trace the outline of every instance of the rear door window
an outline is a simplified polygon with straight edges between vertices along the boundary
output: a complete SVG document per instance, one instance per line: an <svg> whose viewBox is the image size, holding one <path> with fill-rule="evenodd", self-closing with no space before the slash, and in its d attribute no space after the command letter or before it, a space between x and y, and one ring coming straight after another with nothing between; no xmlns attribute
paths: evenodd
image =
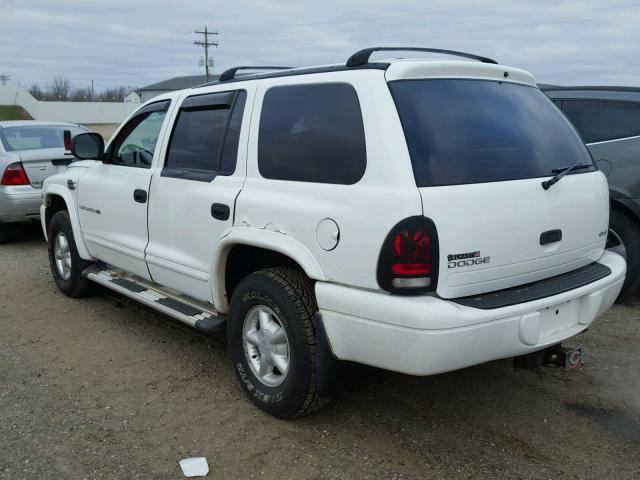
<svg viewBox="0 0 640 480"><path fill-rule="evenodd" d="M283 180L336 184L354 184L362 178L366 167L366 149L362 116L356 91L351 85L343 83L331 83L274 87L267 91L263 101L258 140L258 163L260 174L265 178Z"/></svg>
<svg viewBox="0 0 640 480"><path fill-rule="evenodd" d="M167 154L162 176L210 182L218 175L231 175L235 171L240 131L246 96L246 91L234 91L189 97L183 102L174 127Z"/></svg>
<svg viewBox="0 0 640 480"><path fill-rule="evenodd" d="M432 80L403 80L389 83L400 116L410 154L416 182L419 187L493 182L549 176L552 170L577 164L592 164L591 157L579 136L550 100L537 88L513 83L481 80L436 79ZM593 171L595 167L576 172Z"/></svg>
<svg viewBox="0 0 640 480"><path fill-rule="evenodd" d="M586 143L591 143L612 140L634 136L640 136L640 103L619 101L570 99L563 99L562 110L580 133Z"/></svg>

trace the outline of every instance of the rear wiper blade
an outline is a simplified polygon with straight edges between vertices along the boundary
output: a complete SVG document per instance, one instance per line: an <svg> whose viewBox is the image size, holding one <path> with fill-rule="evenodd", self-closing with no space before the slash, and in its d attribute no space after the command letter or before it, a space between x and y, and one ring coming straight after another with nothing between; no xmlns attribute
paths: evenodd
<svg viewBox="0 0 640 480"><path fill-rule="evenodd" d="M580 169L589 168L593 166L592 164L575 164L568 167L555 168L551 172L557 174L550 179L542 182L541 184L544 190L548 190L552 186L557 183L560 179L568 173L574 170Z"/></svg>

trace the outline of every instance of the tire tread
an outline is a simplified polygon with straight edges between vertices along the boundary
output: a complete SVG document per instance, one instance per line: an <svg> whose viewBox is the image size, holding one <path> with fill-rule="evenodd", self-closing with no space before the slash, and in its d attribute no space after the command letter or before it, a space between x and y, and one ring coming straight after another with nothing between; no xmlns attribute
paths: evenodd
<svg viewBox="0 0 640 480"><path fill-rule="evenodd" d="M256 272L255 275L260 275L277 284L282 288L293 302L298 313L297 323L306 340L306 346L310 361L310 379L305 400L299 408L290 418L295 418L308 415L322 408L330 401L329 397L320 396L317 391L316 384L316 333L313 318L317 308L312 281L301 270L288 267L273 267Z"/></svg>
<svg viewBox="0 0 640 480"><path fill-rule="evenodd" d="M56 218L60 218L68 230L66 233L69 238L72 253L72 257L76 257L77 266L77 270L74 274L76 277L73 284L73 289L68 292L62 291L67 295L73 298L79 298L89 296L94 294L100 290L98 284L89 280L82 275L83 270L92 265L92 262L86 261L79 257L75 243L75 238L69 214L67 210L59 210L53 217L50 223L49 230L49 249L52 249L52 231L51 226ZM49 256L50 269L55 280L57 277L57 271L50 254Z"/></svg>

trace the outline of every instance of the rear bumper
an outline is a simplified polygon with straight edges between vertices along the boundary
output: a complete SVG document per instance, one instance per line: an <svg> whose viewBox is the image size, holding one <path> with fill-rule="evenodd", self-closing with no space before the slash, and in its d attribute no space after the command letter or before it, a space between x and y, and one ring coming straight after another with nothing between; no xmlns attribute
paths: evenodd
<svg viewBox="0 0 640 480"><path fill-rule="evenodd" d="M619 294L626 274L626 264L623 258L606 251L598 262L611 269L611 274L589 284L555 295L532 301L495 309L478 309L430 296L405 297L360 290L323 282L316 282L316 293L320 312L332 350L337 358L413 375L429 375L458 369L485 362L529 353L563 341L583 331L599 316L609 309Z"/></svg>
<svg viewBox="0 0 640 480"><path fill-rule="evenodd" d="M39 218L40 210L40 206L42 202L42 197L41 190L27 185L23 186L0 186L0 223L5 223L24 222L33 219Z"/></svg>

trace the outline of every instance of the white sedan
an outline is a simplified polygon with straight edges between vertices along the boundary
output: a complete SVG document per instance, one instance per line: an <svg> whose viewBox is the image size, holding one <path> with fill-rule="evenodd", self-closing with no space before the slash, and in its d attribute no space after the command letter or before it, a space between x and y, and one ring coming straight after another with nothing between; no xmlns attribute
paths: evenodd
<svg viewBox="0 0 640 480"><path fill-rule="evenodd" d="M0 243L8 241L17 224L39 219L39 209L41 202L41 187L44 179L67 168L73 158L68 150L71 145L65 145L65 129L71 133L66 135L66 143L70 143L70 137L89 131L84 126L71 123L31 121L1 121L0 126Z"/></svg>

